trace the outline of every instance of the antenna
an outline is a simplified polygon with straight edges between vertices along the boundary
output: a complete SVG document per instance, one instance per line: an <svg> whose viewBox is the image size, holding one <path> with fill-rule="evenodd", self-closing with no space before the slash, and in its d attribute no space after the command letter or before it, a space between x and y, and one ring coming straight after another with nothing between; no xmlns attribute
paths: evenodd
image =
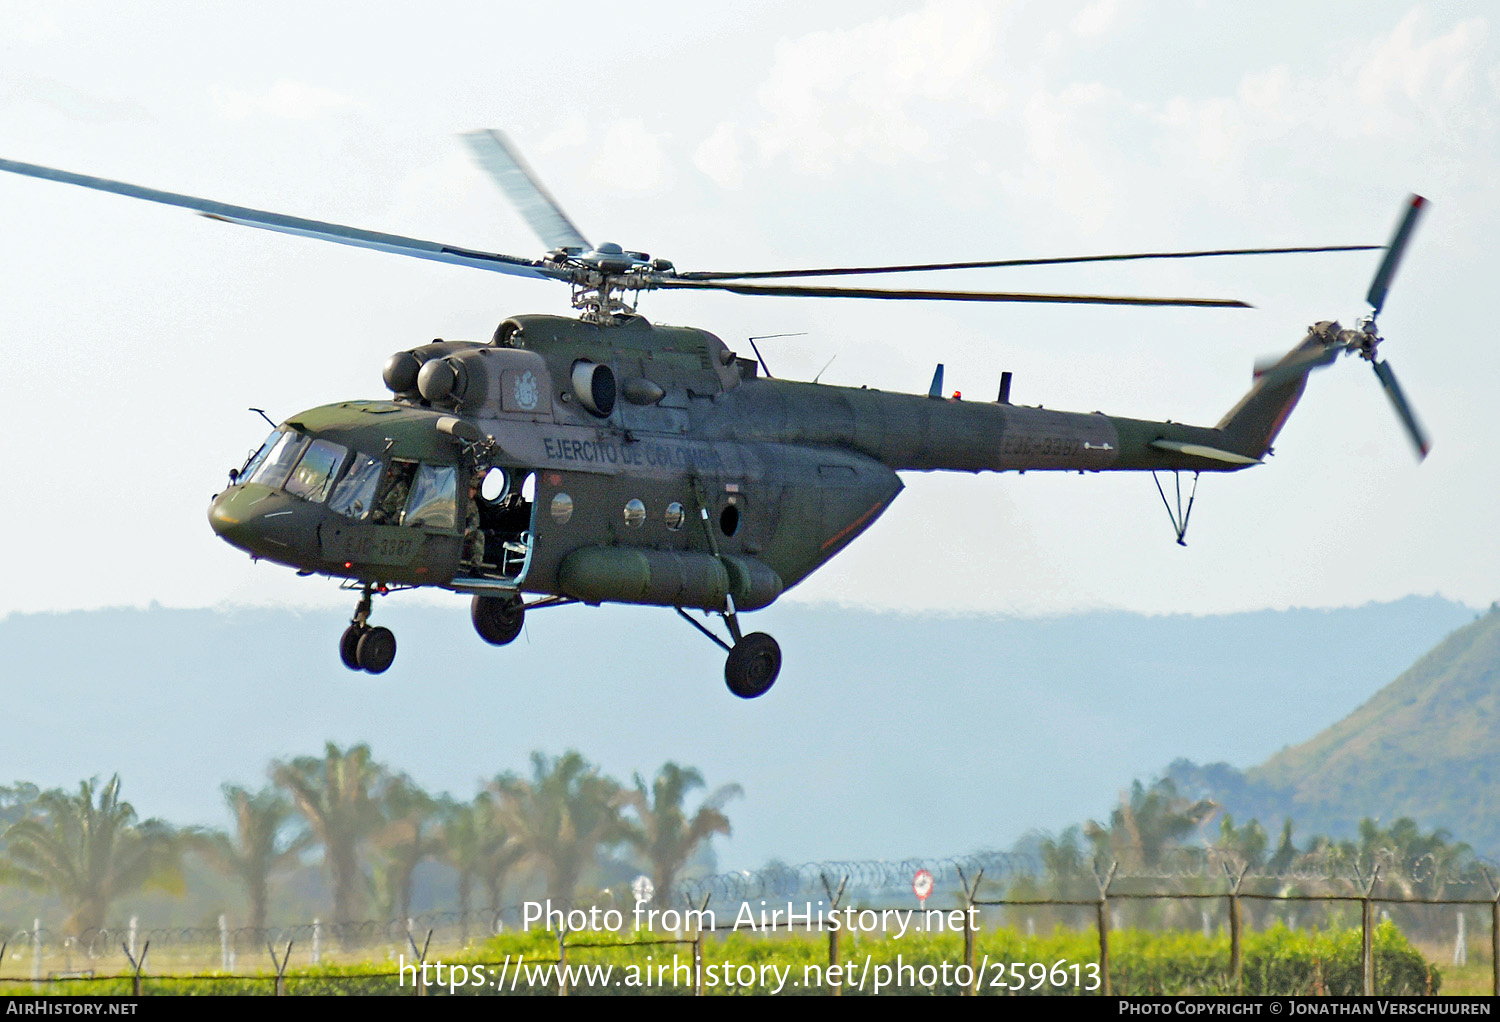
<svg viewBox="0 0 1500 1022"><path fill-rule="evenodd" d="M808 332L793 332L789 333L781 333L770 335L761 335L747 338L766 377L770 379L774 377L755 343L757 340L799 336L806 336Z"/></svg>

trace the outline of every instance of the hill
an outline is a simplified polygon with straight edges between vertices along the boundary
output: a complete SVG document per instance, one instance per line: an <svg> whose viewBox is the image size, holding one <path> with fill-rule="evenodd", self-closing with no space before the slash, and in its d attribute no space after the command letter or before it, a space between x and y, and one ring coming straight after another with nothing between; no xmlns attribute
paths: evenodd
<svg viewBox="0 0 1500 1022"><path fill-rule="evenodd" d="M1283 749L1244 774L1222 764L1201 768L1187 762L1174 763L1168 773L1183 787L1213 796L1239 817L1257 817L1270 825L1289 815L1304 833L1314 828L1338 836L1352 833L1359 819L1369 816L1389 822L1406 815L1427 829L1444 828L1485 855L1500 852L1500 607L1492 610L1447 637L1346 717L1304 742Z"/></svg>

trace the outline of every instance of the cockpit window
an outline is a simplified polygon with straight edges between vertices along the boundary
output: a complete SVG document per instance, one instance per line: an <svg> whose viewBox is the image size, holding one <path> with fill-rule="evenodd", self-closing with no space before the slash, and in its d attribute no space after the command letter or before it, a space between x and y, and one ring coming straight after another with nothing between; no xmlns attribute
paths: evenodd
<svg viewBox="0 0 1500 1022"><path fill-rule="evenodd" d="M420 464L417 471L403 523L408 525L450 530L456 528L456 469L452 466L439 466Z"/></svg>
<svg viewBox="0 0 1500 1022"><path fill-rule="evenodd" d="M299 456L308 442L308 438L293 431L285 431L275 442L271 449L247 480L274 488L283 486Z"/></svg>
<svg viewBox="0 0 1500 1022"><path fill-rule="evenodd" d="M240 479L245 480L259 467L282 434L281 429L275 429L257 451L252 454L239 474Z"/></svg>
<svg viewBox="0 0 1500 1022"><path fill-rule="evenodd" d="M326 499L336 473L347 454L347 447L317 438L311 442L284 486L287 492L315 503L321 503Z"/></svg>
<svg viewBox="0 0 1500 1022"><path fill-rule="evenodd" d="M383 463L377 458L356 451L352 466L335 487L328 506L336 512L357 519L364 519L371 510Z"/></svg>

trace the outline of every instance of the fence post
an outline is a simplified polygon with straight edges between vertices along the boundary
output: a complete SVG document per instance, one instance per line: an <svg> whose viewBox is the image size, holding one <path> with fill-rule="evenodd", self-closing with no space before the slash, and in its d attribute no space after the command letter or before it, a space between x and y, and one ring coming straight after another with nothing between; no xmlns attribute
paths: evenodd
<svg viewBox="0 0 1500 1022"><path fill-rule="evenodd" d="M1500 998L1500 884L1496 883L1488 868L1481 867L1484 877L1492 892L1491 915L1492 994Z"/></svg>
<svg viewBox="0 0 1500 1022"><path fill-rule="evenodd" d="M697 924L694 928L693 937L694 985L694 996L704 996L703 969L703 915L712 896L711 890L704 897L698 908ZM691 910L692 906L691 899L684 895L684 901Z"/></svg>
<svg viewBox="0 0 1500 1022"><path fill-rule="evenodd" d="M1364 996L1374 996L1375 983L1373 945L1374 911L1371 895L1379 874L1379 865L1377 864L1366 882L1361 903L1362 907L1362 991Z"/></svg>
<svg viewBox="0 0 1500 1022"><path fill-rule="evenodd" d="M274 996L285 996L284 975L289 961L293 942L288 940L283 957L278 962L276 950L269 941L267 947L276 970L276 976L274 984Z"/></svg>
<svg viewBox="0 0 1500 1022"><path fill-rule="evenodd" d="M1099 943L1099 964L1101 983L1100 992L1101 996L1112 996L1112 986L1110 977L1108 936L1109 930L1108 905L1108 889L1117 870L1118 862L1113 861L1104 877L1099 877L1096 867L1095 876L1099 886L1099 898L1097 904L1097 924Z"/></svg>
<svg viewBox="0 0 1500 1022"><path fill-rule="evenodd" d="M975 935L973 923L974 904L983 874L982 867L978 872L971 886L960 867L957 871L963 888L965 901L964 950L964 963L968 970L971 982L964 987L960 996L975 996L978 985L978 979L974 973L974 953Z"/></svg>
<svg viewBox="0 0 1500 1022"><path fill-rule="evenodd" d="M826 875L820 873L820 878L830 901L830 912L836 912L840 901L844 893L849 877L847 873L841 880L837 892L833 891ZM830 970L839 964L839 942L840 930L836 928L831 928L828 934L828 953ZM841 996L843 983L829 985L829 996Z"/></svg>
<svg viewBox="0 0 1500 1022"><path fill-rule="evenodd" d="M558 996L568 996L567 978L567 950L566 939L567 929L565 920L559 931L558 942L559 947L558 984Z"/></svg>
<svg viewBox="0 0 1500 1022"><path fill-rule="evenodd" d="M39 980L41 971L41 935L40 918L35 918L33 922L32 937L33 952L32 973L31 977L33 981Z"/></svg>
<svg viewBox="0 0 1500 1022"><path fill-rule="evenodd" d="M138 998L142 996L142 983L141 976L150 944L149 938L142 949L138 961L130 948L122 942L122 949L125 953L133 968L133 996Z"/></svg>
<svg viewBox="0 0 1500 1022"><path fill-rule="evenodd" d="M1248 864L1241 867L1238 875L1230 874L1227 864L1223 868L1232 881L1229 897L1230 948L1230 981L1235 994L1242 994L1242 929L1240 893L1242 883L1248 868Z"/></svg>
<svg viewBox="0 0 1500 1022"><path fill-rule="evenodd" d="M411 947L418 959L417 979L414 996L426 996L425 977L425 959L429 949L434 931L429 929L423 947L418 950L413 937L409 927L406 934Z"/></svg>
<svg viewBox="0 0 1500 1022"><path fill-rule="evenodd" d="M321 919L315 918L312 925L311 965L315 966L320 965L321 953Z"/></svg>

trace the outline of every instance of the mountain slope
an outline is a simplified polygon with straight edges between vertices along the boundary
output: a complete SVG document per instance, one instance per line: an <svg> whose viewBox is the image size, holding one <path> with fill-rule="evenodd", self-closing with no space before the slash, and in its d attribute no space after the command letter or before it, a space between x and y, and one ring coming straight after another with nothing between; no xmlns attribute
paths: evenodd
<svg viewBox="0 0 1500 1022"><path fill-rule="evenodd" d="M1485 853L1500 848L1500 609L1493 608L1485 616L1452 634L1352 713L1305 743L1279 751L1261 766L1246 773L1245 782L1264 793L1281 792L1298 818L1322 820L1325 829L1349 829L1364 815L1387 820L1409 815L1425 827L1444 827Z"/></svg>

